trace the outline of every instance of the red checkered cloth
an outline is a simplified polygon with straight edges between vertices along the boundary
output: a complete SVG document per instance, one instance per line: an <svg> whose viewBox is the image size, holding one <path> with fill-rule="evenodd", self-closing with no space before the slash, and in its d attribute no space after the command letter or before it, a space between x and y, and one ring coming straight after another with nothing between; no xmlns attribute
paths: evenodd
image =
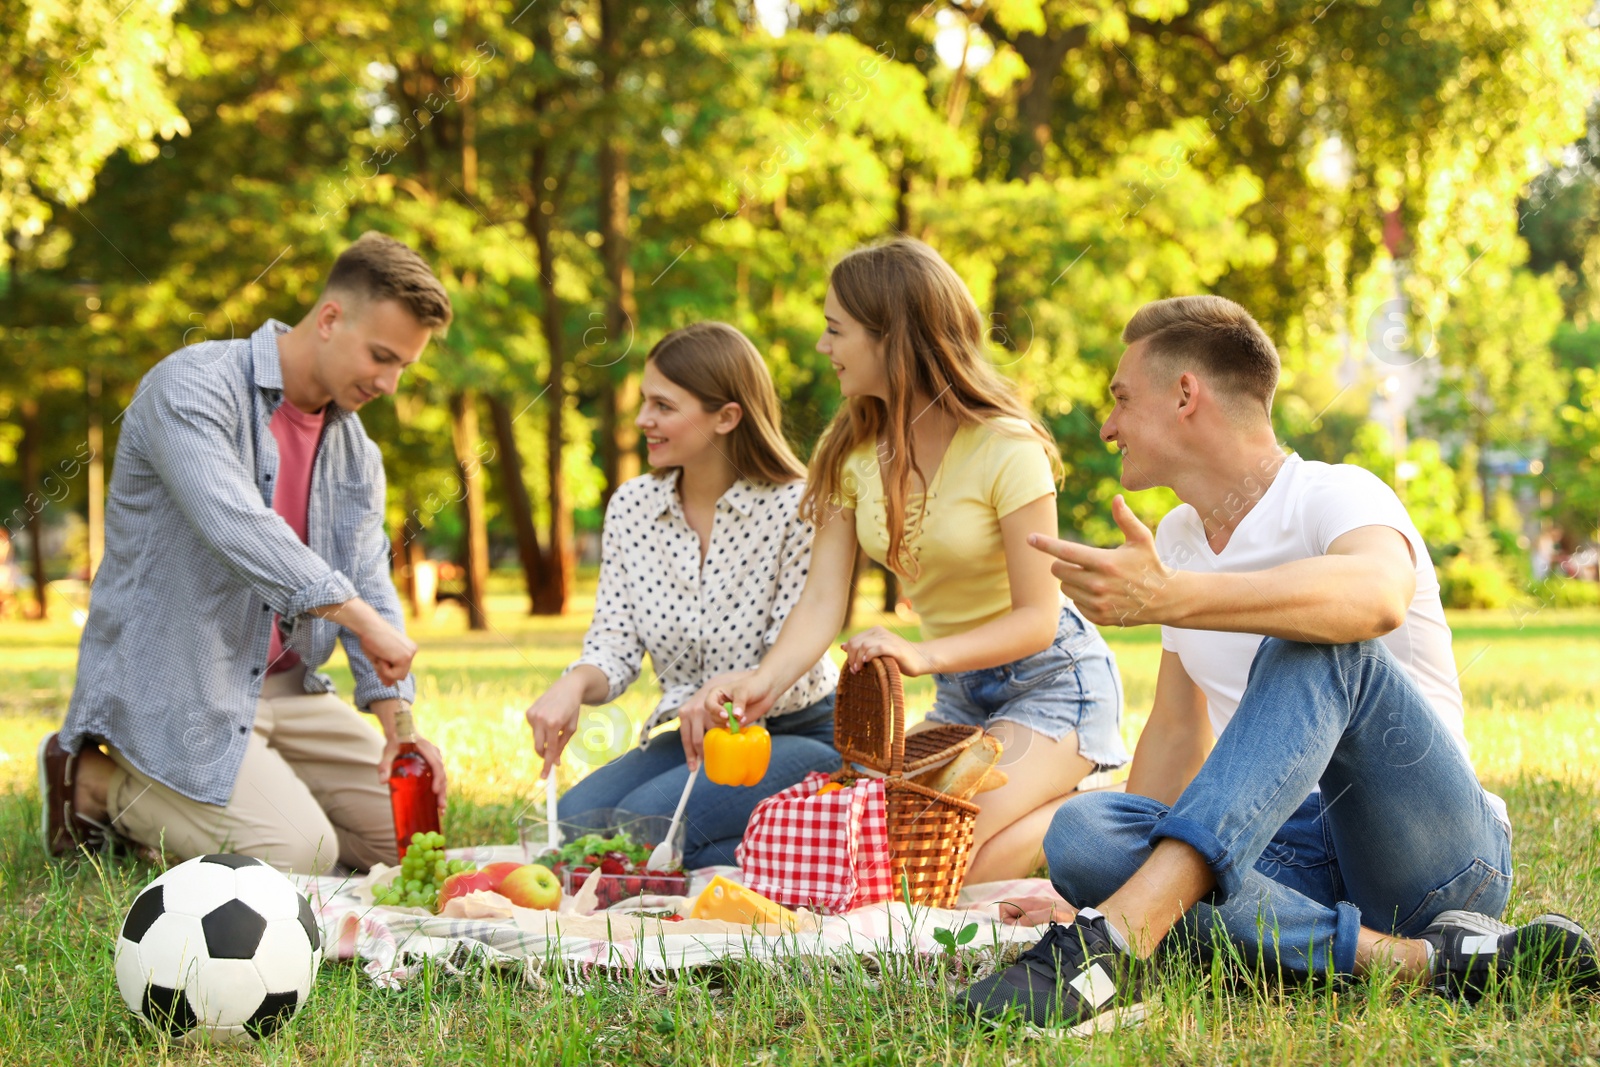
<svg viewBox="0 0 1600 1067"><path fill-rule="evenodd" d="M892 893L884 785L880 779L862 778L852 785L819 797L818 790L828 782L828 776L813 771L801 782L762 801L754 810L736 855L747 887L786 906L838 913L888 900Z"/></svg>

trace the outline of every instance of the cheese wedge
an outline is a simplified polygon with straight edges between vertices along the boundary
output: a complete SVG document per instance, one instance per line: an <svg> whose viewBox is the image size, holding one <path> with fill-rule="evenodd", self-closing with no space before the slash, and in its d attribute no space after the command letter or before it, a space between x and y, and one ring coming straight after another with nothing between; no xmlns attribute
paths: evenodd
<svg viewBox="0 0 1600 1067"><path fill-rule="evenodd" d="M718 875L714 877L696 899L691 912L691 918L721 920L748 926L757 923L774 924L793 931L799 923L799 915L763 896Z"/></svg>

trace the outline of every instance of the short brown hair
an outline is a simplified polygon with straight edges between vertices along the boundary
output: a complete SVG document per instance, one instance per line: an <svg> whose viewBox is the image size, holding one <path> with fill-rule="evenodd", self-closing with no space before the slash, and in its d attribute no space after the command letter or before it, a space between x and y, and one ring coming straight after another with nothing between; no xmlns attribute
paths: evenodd
<svg viewBox="0 0 1600 1067"><path fill-rule="evenodd" d="M1227 393L1255 401L1269 417L1281 365L1276 348L1261 326L1241 305L1220 296L1202 295L1166 299L1143 305L1128 322L1121 336L1125 344L1146 341L1145 353L1170 365L1190 364Z"/></svg>
<svg viewBox="0 0 1600 1067"><path fill-rule="evenodd" d="M770 374L754 344L739 329L721 322L703 321L672 331L657 342L646 358L662 375L697 398L706 412L716 412L730 402L739 404L743 418L727 436L725 454L738 475L749 480L781 485L804 478L805 468L782 435L781 405ZM659 468L653 473L664 478L673 468Z"/></svg>
<svg viewBox="0 0 1600 1067"><path fill-rule="evenodd" d="M453 314L448 294L425 261L412 249L396 239L374 231L363 234L339 255L326 279L325 290L339 290L374 300L395 300L408 310L420 324L435 331L448 325Z"/></svg>

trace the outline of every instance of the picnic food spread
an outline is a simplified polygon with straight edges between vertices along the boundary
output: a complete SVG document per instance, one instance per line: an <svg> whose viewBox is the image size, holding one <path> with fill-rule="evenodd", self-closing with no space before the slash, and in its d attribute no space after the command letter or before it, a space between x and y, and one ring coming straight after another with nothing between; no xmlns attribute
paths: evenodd
<svg viewBox="0 0 1600 1067"><path fill-rule="evenodd" d="M690 914L693 919L715 919L747 925L762 923L778 925L789 930L795 929L799 923L799 915L764 896L717 875L698 896Z"/></svg>
<svg viewBox="0 0 1600 1067"><path fill-rule="evenodd" d="M373 903L380 906L423 908L439 913L450 900L478 891L498 892L519 907L554 910L561 902L561 885L549 866L505 861L492 863L480 868L468 861L446 859L443 835L435 832L413 834L398 872L392 880L373 887Z"/></svg>
<svg viewBox="0 0 1600 1067"><path fill-rule="evenodd" d="M998 788L1008 781L1006 773L996 768L1002 752L1001 742L991 734L983 733L979 738L948 762L911 777L909 781L965 801L979 793Z"/></svg>
<svg viewBox="0 0 1600 1067"><path fill-rule="evenodd" d="M792 884L791 873L756 862L752 889L718 876L690 905L688 899L689 878L679 865L653 866L651 843L638 841L612 820L587 824L615 829L582 833L533 857L532 864L494 863L481 868L443 855L444 836L432 831L412 834L398 875L373 889L377 905L423 907L439 913L453 900L486 891L521 909L557 911L582 892L580 907L599 911L638 897L676 897L683 901L669 917L749 923L773 923L790 929L797 915L780 903L816 908L817 886ZM999 739L976 728L938 727L906 733L895 671L878 663L877 677L862 680L857 711L844 717L846 767L792 800L803 805L830 802L852 783L881 777L888 794L877 801L879 813L887 810L888 849L879 861L897 872L913 900L940 902L960 881L949 877L961 865L949 862L913 872L908 860L933 846L941 856L970 838L971 797L1005 784L1007 775L997 767L1003 750ZM769 768L771 736L761 725L743 725L730 713L726 726L707 731L704 751L707 778L719 784L746 787L760 783ZM904 809L909 805L934 836L921 844L905 839ZM928 817L936 811L957 822L935 831ZM780 842L795 830L772 826L784 855L793 850ZM818 833L814 814L796 823L810 835ZM872 805L866 794L850 801L852 812L858 802ZM945 813L937 803L958 805ZM861 899L878 899L876 889Z"/></svg>
<svg viewBox="0 0 1600 1067"><path fill-rule="evenodd" d="M766 728L755 724L744 726L732 715L731 702L725 706L730 713L727 728L718 727L708 730L704 739L705 769L707 778L714 783L731 786L755 786L765 777L771 758L771 738Z"/></svg>
<svg viewBox="0 0 1600 1067"><path fill-rule="evenodd" d="M647 866L652 846L647 843L636 843L625 830L609 837L592 833L581 836L553 851L547 851L536 858L536 862L548 866L560 880L566 892L573 895L592 877L597 877L597 908L605 908L622 900L647 894L666 895L686 895L688 887L688 878L681 868L658 869Z"/></svg>
<svg viewBox="0 0 1600 1067"><path fill-rule="evenodd" d="M398 855L404 860L416 833L439 833L439 801L436 793L433 772L419 746L409 703L402 700L395 716L395 728L399 745L388 774L388 783L395 824Z"/></svg>
<svg viewBox="0 0 1600 1067"><path fill-rule="evenodd" d="M437 832L413 833L403 854L399 873L392 882L374 889L375 904L391 906L420 907L436 910L439 905L439 892L450 876L476 869L472 863L461 860L448 860L445 855L443 835Z"/></svg>

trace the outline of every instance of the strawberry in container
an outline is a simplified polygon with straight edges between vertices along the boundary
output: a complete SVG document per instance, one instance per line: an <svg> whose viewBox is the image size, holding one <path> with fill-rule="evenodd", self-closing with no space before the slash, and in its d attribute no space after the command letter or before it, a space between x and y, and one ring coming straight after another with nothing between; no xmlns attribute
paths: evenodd
<svg viewBox="0 0 1600 1067"><path fill-rule="evenodd" d="M650 843L635 843L625 831L609 837L596 834L584 835L552 852L547 852L536 861L549 865L562 881L565 892L575 894L591 878L598 878L596 899L598 908L607 908L621 901L644 895L687 895L688 877L682 870L658 870L648 868L647 863L652 847Z"/></svg>

